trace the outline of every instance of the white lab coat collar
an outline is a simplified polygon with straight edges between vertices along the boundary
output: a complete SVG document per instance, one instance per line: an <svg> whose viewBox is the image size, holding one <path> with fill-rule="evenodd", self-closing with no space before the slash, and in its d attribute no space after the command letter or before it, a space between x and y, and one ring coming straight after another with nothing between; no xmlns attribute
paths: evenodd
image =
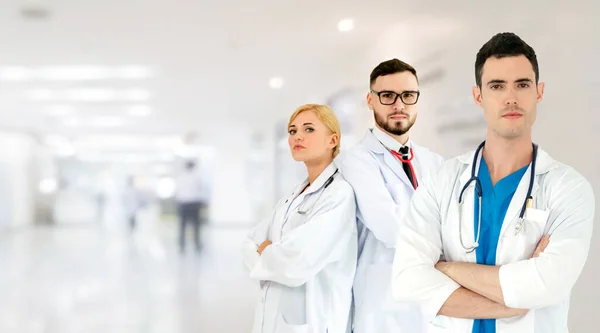
<svg viewBox="0 0 600 333"><path fill-rule="evenodd" d="M393 150L398 152L401 147L406 146L411 147L411 141L409 137L409 139L406 144L407 145L403 145L387 133L383 131L377 127L374 127L371 131L374 136L378 139L384 147L390 150Z"/></svg>
<svg viewBox="0 0 600 333"><path fill-rule="evenodd" d="M544 151L538 148L535 174L538 175L544 174L560 165ZM475 149L463 155L458 157L458 160L466 166L462 172L459 179L459 183L461 190L471 178ZM526 196L530 181L531 165L530 165L523 176L516 190L514 197L521 198ZM517 201L513 203L512 200L506 213L507 219L518 215L522 207L521 202ZM535 199L539 186L539 178L535 177L532 189L532 195ZM481 162L482 154L480 153L476 162L475 171L475 175L478 176L478 169ZM472 202L472 194L474 190L466 190L471 193L464 196L463 200ZM501 235L509 224L509 223L503 223L501 230ZM468 185L472 188L476 185L473 182Z"/></svg>
<svg viewBox="0 0 600 333"><path fill-rule="evenodd" d="M413 187L401 164L375 135L375 129L371 130L367 130L363 142L368 149L377 154L382 155L385 162L392 170L397 177L402 180L405 184L411 188ZM420 175L420 169L419 152L422 148L410 140L406 143L412 147L414 156L413 165L415 166L415 170L418 180ZM401 145L394 140L399 146Z"/></svg>
<svg viewBox="0 0 600 333"><path fill-rule="evenodd" d="M537 158L536 163L536 176L546 173L551 170L559 166L559 163L550 157L549 154L540 148L538 148ZM471 177L471 173L472 169L475 150L469 152L458 157L459 161L467 166L463 171L460 177L460 182L462 187ZM477 173L479 165L481 161L481 152L478 158L475 171Z"/></svg>
<svg viewBox="0 0 600 333"><path fill-rule="evenodd" d="M337 166L333 162L327 166L315 180L306 191L301 193L306 195L315 192L323 187L325 182L337 171ZM294 192L294 195L300 191L309 184L308 176L303 182L303 183L298 186Z"/></svg>

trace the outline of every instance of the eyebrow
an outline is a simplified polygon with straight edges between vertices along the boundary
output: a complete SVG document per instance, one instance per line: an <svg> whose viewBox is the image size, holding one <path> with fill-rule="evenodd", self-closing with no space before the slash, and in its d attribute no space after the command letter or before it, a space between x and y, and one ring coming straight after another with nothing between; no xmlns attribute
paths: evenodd
<svg viewBox="0 0 600 333"><path fill-rule="evenodd" d="M393 90L385 90L377 91L373 90L374 92L383 93L390 93L401 94L409 92L414 93L418 92L418 88L417 90L412 90L408 89L410 90L404 90L400 92L397 92Z"/></svg>
<svg viewBox="0 0 600 333"><path fill-rule="evenodd" d="M305 123L303 124L304 126L309 125L313 125L314 127L314 124L312 123ZM291 127L289 128L293 127L295 127L297 126L293 124L289 126Z"/></svg>
<svg viewBox="0 0 600 333"><path fill-rule="evenodd" d="M523 78L519 79L515 81L516 83L527 82L534 82L531 79L527 78Z"/></svg>
<svg viewBox="0 0 600 333"><path fill-rule="evenodd" d="M486 85L495 84L504 84L507 82L504 80L496 79L494 80L490 80L490 81L486 83Z"/></svg>
<svg viewBox="0 0 600 333"><path fill-rule="evenodd" d="M497 79L496 79L488 82L486 85L495 84L506 84L507 82L508 81ZM516 83L529 82L529 83L533 82L531 79L527 78L521 78L514 81Z"/></svg>

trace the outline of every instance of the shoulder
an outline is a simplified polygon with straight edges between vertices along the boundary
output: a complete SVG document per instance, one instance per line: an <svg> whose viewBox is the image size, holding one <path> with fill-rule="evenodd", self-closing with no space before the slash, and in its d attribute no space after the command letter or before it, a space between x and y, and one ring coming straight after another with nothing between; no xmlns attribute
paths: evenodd
<svg viewBox="0 0 600 333"><path fill-rule="evenodd" d="M550 219L558 222L557 228L564 223L563 230L569 226L581 223L585 226L590 227L593 225L596 201L592 186L586 178L574 168L565 164L552 160L551 167L542 174L539 181L540 188L538 193L542 207L550 212ZM592 232L588 230L586 233Z"/></svg>
<svg viewBox="0 0 600 333"><path fill-rule="evenodd" d="M331 183L329 187L336 196L344 197L345 198L350 197L354 198L354 191L351 185L347 182L343 176L343 175L338 172L334 177L334 179L332 183Z"/></svg>
<svg viewBox="0 0 600 333"><path fill-rule="evenodd" d="M594 193L590 182L579 172L575 168L557 161L554 161L552 168L546 172L543 178L543 184L552 201L560 200L564 200L568 198L585 198L589 201L594 202Z"/></svg>
<svg viewBox="0 0 600 333"><path fill-rule="evenodd" d="M439 154L426 147L420 145L414 142L412 142L413 149L417 151L419 155L428 160L436 162L438 164L440 164L444 162L444 158Z"/></svg>
<svg viewBox="0 0 600 333"><path fill-rule="evenodd" d="M346 175L350 173L362 172L379 168L379 164L373 152L364 145L359 143L342 154L335 159L335 163L342 174Z"/></svg>
<svg viewBox="0 0 600 333"><path fill-rule="evenodd" d="M327 188L323 189L322 197L317 201L316 205L317 209L314 211L329 211L333 209L346 211L352 214L356 209L356 201L353 189L348 183L338 171L334 177L332 182Z"/></svg>
<svg viewBox="0 0 600 333"><path fill-rule="evenodd" d="M354 160L361 159L371 156L371 152L362 141L352 147L346 150L341 152L340 155L335 159L339 163L345 163L350 162Z"/></svg>
<svg viewBox="0 0 600 333"><path fill-rule="evenodd" d="M428 173L424 183L433 188L441 190L447 190L449 185L455 181L463 171L466 166L458 157L456 157L446 160L441 160L439 164Z"/></svg>

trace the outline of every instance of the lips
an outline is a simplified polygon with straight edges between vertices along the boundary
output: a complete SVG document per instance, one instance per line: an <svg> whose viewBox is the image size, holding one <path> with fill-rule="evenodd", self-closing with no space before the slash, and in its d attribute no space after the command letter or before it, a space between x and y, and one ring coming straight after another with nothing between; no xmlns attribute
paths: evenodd
<svg viewBox="0 0 600 333"><path fill-rule="evenodd" d="M305 149L305 147L301 145L294 145L293 148L294 150Z"/></svg>
<svg viewBox="0 0 600 333"><path fill-rule="evenodd" d="M522 114L521 114L517 112L510 112L502 116L504 118L517 118L522 117Z"/></svg>

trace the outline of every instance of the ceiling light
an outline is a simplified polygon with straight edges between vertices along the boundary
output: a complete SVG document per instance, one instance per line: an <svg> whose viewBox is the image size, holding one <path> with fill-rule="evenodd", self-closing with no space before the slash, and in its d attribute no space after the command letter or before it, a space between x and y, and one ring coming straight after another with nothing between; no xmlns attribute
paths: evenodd
<svg viewBox="0 0 600 333"><path fill-rule="evenodd" d="M354 27L354 21L351 19L342 19L338 24L338 28L340 32L346 32L351 31Z"/></svg>
<svg viewBox="0 0 600 333"><path fill-rule="evenodd" d="M151 94L147 90L135 88L122 91L105 88L75 88L73 89L59 91L55 91L47 89L37 89L31 90L26 93L27 98L37 101L43 101L58 100L63 101L67 100L81 102L101 102L122 101L141 102L149 99Z"/></svg>
<svg viewBox="0 0 600 333"><path fill-rule="evenodd" d="M66 66L48 66L33 68L18 66L9 66L0 68L0 80L5 81L26 81L30 80L53 81L74 81L97 80L120 79L144 79L152 76L152 71L148 67L136 65L115 67L107 66L79 65Z"/></svg>
<svg viewBox="0 0 600 333"><path fill-rule="evenodd" d="M62 123L64 126L71 127L76 127L81 125L81 121L76 118L67 118L69 119L65 119Z"/></svg>
<svg viewBox="0 0 600 333"><path fill-rule="evenodd" d="M150 69L146 67L140 66L127 66L119 68L115 72L115 77L126 79L141 79L150 77L152 74Z"/></svg>
<svg viewBox="0 0 600 333"><path fill-rule="evenodd" d="M124 92L123 91L122 97L124 100L135 101L144 101L149 99L150 98L150 94L147 90L141 89L130 89Z"/></svg>
<svg viewBox="0 0 600 333"><path fill-rule="evenodd" d="M110 71L108 68L99 66L50 66L38 69L37 78L42 80L57 81L80 80L91 80L106 79L110 78Z"/></svg>
<svg viewBox="0 0 600 333"><path fill-rule="evenodd" d="M67 105L52 105L54 106L49 106L45 108L43 112L47 115L49 116L58 117L67 115L73 112L75 109L74 107Z"/></svg>
<svg viewBox="0 0 600 333"><path fill-rule="evenodd" d="M282 88L284 83L282 78L278 77L273 77L275 78L271 78L269 82L269 86L273 89L280 89Z"/></svg>
<svg viewBox="0 0 600 333"><path fill-rule="evenodd" d="M5 81L22 81L30 79L33 75L32 70L28 68L24 67L10 66L12 67L8 67L0 68L0 80Z"/></svg>
<svg viewBox="0 0 600 333"><path fill-rule="evenodd" d="M151 108L149 106L143 105L135 105L130 107L128 113L133 116L142 117L147 116L152 113L151 112Z"/></svg>
<svg viewBox="0 0 600 333"><path fill-rule="evenodd" d="M116 127L123 126L124 124L123 120L121 118L117 117L96 117L91 120L90 125L100 127Z"/></svg>
<svg viewBox="0 0 600 333"><path fill-rule="evenodd" d="M106 101L112 101L117 99L117 92L111 89L103 89L82 88L78 89L73 89L66 92L67 99L77 101L97 102Z"/></svg>
<svg viewBox="0 0 600 333"><path fill-rule="evenodd" d="M39 101L45 101L50 100L55 98L55 94L51 90L47 89L37 89L27 92L27 94L28 98Z"/></svg>

